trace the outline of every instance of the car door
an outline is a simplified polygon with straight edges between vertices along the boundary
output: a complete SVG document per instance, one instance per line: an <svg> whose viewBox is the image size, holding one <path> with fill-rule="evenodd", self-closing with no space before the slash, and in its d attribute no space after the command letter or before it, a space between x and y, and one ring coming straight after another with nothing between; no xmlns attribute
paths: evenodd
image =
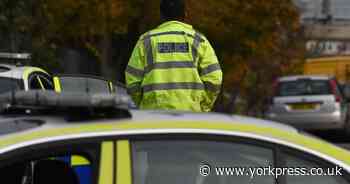
<svg viewBox="0 0 350 184"><path fill-rule="evenodd" d="M181 135L151 136L149 135L130 138L129 140L124 142L124 146L118 148L118 160L121 163L119 159L123 159L123 165L118 166L117 173L118 183L129 184L161 184L165 183L170 184L249 184L253 183L266 184L300 184L304 183L331 184L342 184L349 183L347 171L343 171L341 176L336 175L307 177L288 175L288 169L307 168L305 169L316 168L330 169L337 166L309 154L294 150L297 154L290 154L284 150L284 146L263 141L244 138L214 135L214 136L195 135L191 136L187 135ZM313 162L304 161L304 155L308 155L312 159L327 163L326 165ZM275 170L279 169L285 172L283 175L278 175ZM121 158L120 155L126 155Z"/></svg>
<svg viewBox="0 0 350 184"><path fill-rule="evenodd" d="M9 152L0 155L0 172L1 180L13 184L39 184L43 183L58 184L112 184L115 177L113 168L115 167L113 160L114 160L115 143L112 141L102 141L67 140L57 142L43 143L17 148Z"/></svg>

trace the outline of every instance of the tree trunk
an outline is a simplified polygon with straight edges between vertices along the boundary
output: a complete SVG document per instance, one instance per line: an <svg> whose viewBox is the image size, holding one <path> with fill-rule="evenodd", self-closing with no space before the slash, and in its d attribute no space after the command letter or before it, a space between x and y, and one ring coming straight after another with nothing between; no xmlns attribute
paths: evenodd
<svg viewBox="0 0 350 184"><path fill-rule="evenodd" d="M99 44L100 58L100 67L101 75L109 79L113 80L113 73L110 66L109 67L112 56L111 52L112 44L112 39L111 34L112 36L111 29L111 25L110 25L112 20L111 17L112 17L111 12L111 2L110 0L106 0L101 2L104 4L105 14L105 21L104 34Z"/></svg>
<svg viewBox="0 0 350 184"><path fill-rule="evenodd" d="M226 113L230 113L230 114L235 112L236 108L236 102L237 98L239 95L239 90L240 92L239 88L234 88L231 93L231 97L229 101L229 103L226 109L227 110ZM242 84L248 72L249 71L245 70L240 80L236 86L239 86L239 84Z"/></svg>
<svg viewBox="0 0 350 184"><path fill-rule="evenodd" d="M108 79L109 79L113 80L114 76L113 75L113 71L111 67L109 66L111 62L111 58L112 56L111 52L112 40L110 34L106 33L102 39L101 39L99 44L100 58L100 69L101 75Z"/></svg>

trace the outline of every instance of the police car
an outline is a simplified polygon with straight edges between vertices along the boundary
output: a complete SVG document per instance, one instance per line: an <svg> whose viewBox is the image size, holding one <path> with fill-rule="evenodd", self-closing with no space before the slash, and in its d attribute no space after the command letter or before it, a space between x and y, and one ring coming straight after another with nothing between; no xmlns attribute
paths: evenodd
<svg viewBox="0 0 350 184"><path fill-rule="evenodd" d="M85 95L67 94L44 91L31 91L5 94L0 96L1 111L0 128L0 180L13 184L39 184L44 183L77 184L81 183L96 184L209 184L249 184L253 183L266 184L278 183L283 184L308 184L312 183L323 184L339 184L350 183L350 152L319 139L305 135L288 126L258 119L220 114L207 114L180 112L144 111L124 109L127 101L124 97L113 95ZM234 172L236 168L240 168L242 172ZM69 157L69 160L59 159Z"/></svg>
<svg viewBox="0 0 350 184"><path fill-rule="evenodd" d="M26 53L0 53L0 75L0 93L3 93L11 91L24 90L26 91L31 90L54 90L57 92L63 92L61 91L70 92L82 93L87 92L92 94L99 93L110 93L127 94L126 89L124 85L120 83L114 83L101 77L91 75L71 74L56 74L52 76L46 71L40 68L25 65L31 58L30 54Z"/></svg>
<svg viewBox="0 0 350 184"><path fill-rule="evenodd" d="M33 90L37 89L46 90L53 90L54 87L51 76L44 70L40 68L36 67L28 66L24 66L22 62L27 62L30 58L30 54L22 53L0 53L0 63L7 63L5 64L0 64L0 93L11 91L22 90Z"/></svg>

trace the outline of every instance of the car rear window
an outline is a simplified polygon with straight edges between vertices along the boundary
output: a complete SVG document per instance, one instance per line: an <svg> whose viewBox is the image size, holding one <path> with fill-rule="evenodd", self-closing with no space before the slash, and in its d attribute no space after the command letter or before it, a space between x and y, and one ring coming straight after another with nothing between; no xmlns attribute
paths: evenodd
<svg viewBox="0 0 350 184"><path fill-rule="evenodd" d="M84 93L88 92L92 94L105 93L110 93L109 87L107 82L103 80L89 78L85 78L81 77L82 78L76 77L60 77L60 79L62 91L69 92L73 92Z"/></svg>
<svg viewBox="0 0 350 184"><path fill-rule="evenodd" d="M15 79L7 78L0 78L0 94L3 93L9 92L9 91L13 90L15 91L20 89L20 85L18 84L20 84L19 80Z"/></svg>
<svg viewBox="0 0 350 184"><path fill-rule="evenodd" d="M315 95L325 95L332 94L331 86L330 85L328 80L295 80L297 81L292 81L280 82L278 86L278 96L296 96Z"/></svg>

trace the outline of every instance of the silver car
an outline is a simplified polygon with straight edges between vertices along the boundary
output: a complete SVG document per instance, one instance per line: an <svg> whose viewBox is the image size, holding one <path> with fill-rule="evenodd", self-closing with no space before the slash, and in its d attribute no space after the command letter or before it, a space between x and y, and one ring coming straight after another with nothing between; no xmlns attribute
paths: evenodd
<svg viewBox="0 0 350 184"><path fill-rule="evenodd" d="M309 130L314 129L322 130L327 129L339 129L350 130L347 98L343 94L342 89L335 78L326 76L314 76L304 75L302 76L291 76L279 78L276 82L275 87L275 94L271 100L267 115L266 113L268 119L292 125L298 128Z"/></svg>

